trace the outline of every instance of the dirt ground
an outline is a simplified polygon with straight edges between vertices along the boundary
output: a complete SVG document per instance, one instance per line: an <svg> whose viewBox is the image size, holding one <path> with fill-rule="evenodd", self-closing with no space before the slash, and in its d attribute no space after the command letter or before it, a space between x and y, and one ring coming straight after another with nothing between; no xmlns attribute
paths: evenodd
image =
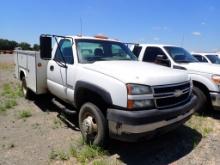
<svg viewBox="0 0 220 165"><path fill-rule="evenodd" d="M59 112L59 109L52 104L50 96L37 96L32 100L25 100L22 96L12 96L16 103L0 113L0 165L20 165L59 164L80 164L74 156L67 160L51 160L50 153L54 150L62 150L67 151L71 143L76 143L81 137L81 135L77 125L77 116L67 116ZM110 161L106 164L160 164L158 165L169 164L220 164L220 112L211 112L204 115L206 116L195 116L186 124L167 134L144 142L132 143L126 143L114 140L110 140L109 144L106 150L109 154L104 158ZM14 87L14 91L18 86L19 82L14 78L13 55L0 55L0 104L4 104L6 97L4 93L7 84ZM24 115L23 111L28 112Z"/></svg>

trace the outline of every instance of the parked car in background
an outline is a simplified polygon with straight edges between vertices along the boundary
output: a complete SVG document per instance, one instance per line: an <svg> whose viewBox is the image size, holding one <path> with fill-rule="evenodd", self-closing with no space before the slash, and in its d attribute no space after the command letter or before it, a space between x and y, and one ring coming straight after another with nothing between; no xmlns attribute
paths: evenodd
<svg viewBox="0 0 220 165"><path fill-rule="evenodd" d="M213 64L220 64L220 59L218 55L219 54L211 53L192 53L193 56L200 62L208 63Z"/></svg>
<svg viewBox="0 0 220 165"><path fill-rule="evenodd" d="M169 67L170 68L182 70L188 72L192 79L194 88L194 92L198 98L198 102L196 108L198 110L204 110L209 109L210 105L216 110L220 110L220 66L206 63L201 63L193 56L187 51L183 48L176 46L168 45L146 44L134 44L130 46L130 48L134 54L138 57L139 61L150 62Z"/></svg>

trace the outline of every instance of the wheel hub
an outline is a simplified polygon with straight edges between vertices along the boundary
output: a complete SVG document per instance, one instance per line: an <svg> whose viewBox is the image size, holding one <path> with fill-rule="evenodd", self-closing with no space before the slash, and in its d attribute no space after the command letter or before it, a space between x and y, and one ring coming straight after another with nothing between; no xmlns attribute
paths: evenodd
<svg viewBox="0 0 220 165"><path fill-rule="evenodd" d="M91 134L97 132L97 128L95 123L93 122L93 118L90 116L88 116L88 117L84 119L82 124L83 130L86 134Z"/></svg>

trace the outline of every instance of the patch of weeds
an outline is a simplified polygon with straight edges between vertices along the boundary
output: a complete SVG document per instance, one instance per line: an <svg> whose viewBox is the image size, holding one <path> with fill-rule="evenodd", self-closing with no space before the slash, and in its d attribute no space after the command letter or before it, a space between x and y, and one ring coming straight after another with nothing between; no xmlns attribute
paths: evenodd
<svg viewBox="0 0 220 165"><path fill-rule="evenodd" d="M6 110L5 106L1 104L0 105L0 113L7 111Z"/></svg>
<svg viewBox="0 0 220 165"><path fill-rule="evenodd" d="M7 83L8 84L4 84L3 87L2 97L3 96L9 98L15 98L23 96L22 91L20 85L17 84L15 85Z"/></svg>
<svg viewBox="0 0 220 165"><path fill-rule="evenodd" d="M71 145L69 151L71 156L76 157L78 156L78 151L77 146L73 145Z"/></svg>
<svg viewBox="0 0 220 165"><path fill-rule="evenodd" d="M0 101L0 113L3 113L7 111L5 110L12 108L17 105L17 103L15 99L4 99Z"/></svg>
<svg viewBox="0 0 220 165"><path fill-rule="evenodd" d="M8 83L3 85L3 90L1 94L2 98L1 96L0 105L0 113L5 112L7 111L5 110L12 108L17 105L17 101L16 101L18 97L22 96L22 92L20 86L17 84Z"/></svg>
<svg viewBox="0 0 220 165"><path fill-rule="evenodd" d="M81 145L85 145L86 144L82 136L79 137L81 138L78 138L76 142L77 142L77 144Z"/></svg>
<svg viewBox="0 0 220 165"><path fill-rule="evenodd" d="M17 103L15 99L8 99L10 100L6 100L4 104L5 108L8 109L9 109L17 105Z"/></svg>
<svg viewBox="0 0 220 165"><path fill-rule="evenodd" d="M24 110L22 111L20 111L18 115L20 119L24 119L32 116L32 113L30 111Z"/></svg>
<svg viewBox="0 0 220 165"><path fill-rule="evenodd" d="M109 160L103 159L99 159L101 160L94 160L92 164L93 165L110 165L110 164Z"/></svg>
<svg viewBox="0 0 220 165"><path fill-rule="evenodd" d="M52 150L49 155L49 158L52 160L68 160L69 159L69 155L65 152L60 150Z"/></svg>
<svg viewBox="0 0 220 165"><path fill-rule="evenodd" d="M61 125L63 124L62 121L56 118L53 120L53 126L52 127L53 129L57 129L63 126Z"/></svg>
<svg viewBox="0 0 220 165"><path fill-rule="evenodd" d="M208 117L201 116L195 115L193 115L191 119L186 123L186 125L193 129L197 130L202 136L202 137L206 137L213 131L214 125L214 121L212 120Z"/></svg>
<svg viewBox="0 0 220 165"><path fill-rule="evenodd" d="M94 159L102 157L106 155L108 153L101 148L96 146L88 145L77 146L75 145L71 145L70 150L70 152L71 156L75 157L78 161L84 164Z"/></svg>

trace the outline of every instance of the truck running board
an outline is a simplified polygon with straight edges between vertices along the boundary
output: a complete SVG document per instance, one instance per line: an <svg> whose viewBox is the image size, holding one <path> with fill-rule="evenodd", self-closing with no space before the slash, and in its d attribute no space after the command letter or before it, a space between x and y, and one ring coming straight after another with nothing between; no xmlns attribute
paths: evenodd
<svg viewBox="0 0 220 165"><path fill-rule="evenodd" d="M77 111L68 109L68 107L67 109L65 105L64 105L55 98L53 98L52 101L53 104L55 105L63 112L70 115L74 115L77 114Z"/></svg>

